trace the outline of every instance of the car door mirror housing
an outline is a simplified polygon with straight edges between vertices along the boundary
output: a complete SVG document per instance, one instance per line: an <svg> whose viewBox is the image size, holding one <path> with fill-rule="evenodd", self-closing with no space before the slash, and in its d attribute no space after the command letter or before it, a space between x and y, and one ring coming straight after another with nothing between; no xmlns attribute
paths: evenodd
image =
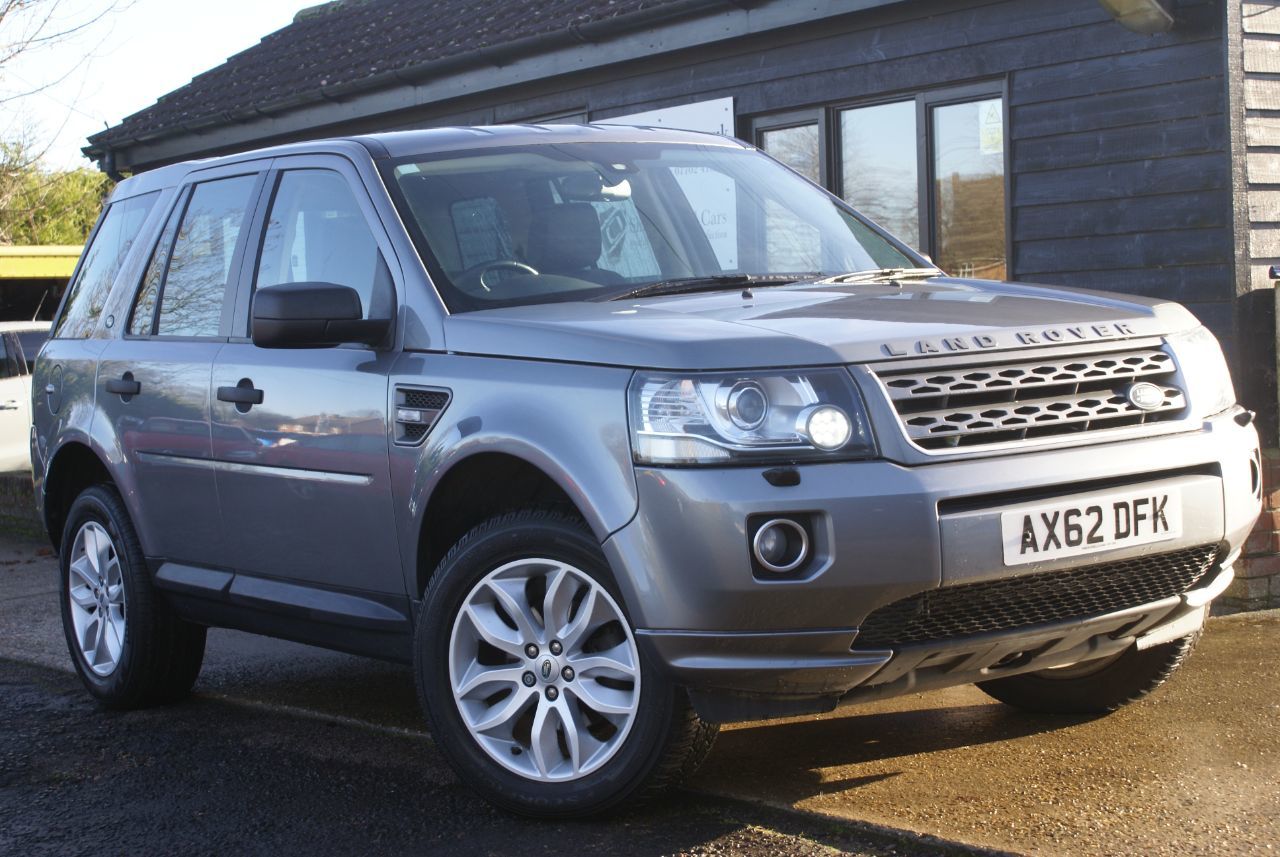
<svg viewBox="0 0 1280 857"><path fill-rule="evenodd" d="M389 319L365 319L359 294L354 288L330 283L302 282L265 287L256 290L253 300L251 332L253 344L265 348L303 348L330 347L348 343L377 345L383 342L391 323Z"/></svg>

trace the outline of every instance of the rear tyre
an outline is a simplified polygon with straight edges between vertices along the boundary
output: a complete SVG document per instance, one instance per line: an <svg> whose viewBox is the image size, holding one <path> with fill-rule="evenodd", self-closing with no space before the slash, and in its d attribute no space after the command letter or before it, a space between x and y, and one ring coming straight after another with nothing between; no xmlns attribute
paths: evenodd
<svg viewBox="0 0 1280 857"><path fill-rule="evenodd" d="M74 666L87 690L106 708L129 709L178 701L188 694L201 669L207 628L182 620L152 587L140 545L120 496L109 484L87 488L72 502L63 531L60 554L61 602L64 631Z"/></svg>
<svg viewBox="0 0 1280 857"><path fill-rule="evenodd" d="M671 684L641 652L598 544L579 519L556 510L509 513L480 525L460 540L435 570L418 615L415 644L415 671L420 697L437 744L463 780L495 805L516 813L547 818L580 817L635 803L677 784L692 773L709 752L718 727L698 720L683 690Z"/></svg>
<svg viewBox="0 0 1280 857"><path fill-rule="evenodd" d="M1133 646L1117 656L1085 662L1061 669L1042 670L978 683L978 687L997 700L1024 710L1037 713L1085 715L1109 713L1144 697L1163 684L1191 653L1200 635L1198 631L1192 635L1142 651Z"/></svg>

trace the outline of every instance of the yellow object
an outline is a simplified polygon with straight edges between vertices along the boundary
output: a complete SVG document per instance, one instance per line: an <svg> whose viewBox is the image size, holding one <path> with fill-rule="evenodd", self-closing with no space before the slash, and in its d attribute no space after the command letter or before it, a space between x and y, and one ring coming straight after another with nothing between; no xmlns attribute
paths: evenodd
<svg viewBox="0 0 1280 857"><path fill-rule="evenodd" d="M48 245L46 246L0 246L0 280L11 279L70 279L83 248L78 245Z"/></svg>

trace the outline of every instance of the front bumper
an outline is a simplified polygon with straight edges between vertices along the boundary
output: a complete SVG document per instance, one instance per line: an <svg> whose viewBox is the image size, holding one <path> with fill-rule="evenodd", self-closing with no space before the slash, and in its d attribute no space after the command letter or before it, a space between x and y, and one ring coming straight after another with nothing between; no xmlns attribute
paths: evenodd
<svg viewBox="0 0 1280 857"><path fill-rule="evenodd" d="M926 674L913 667L894 679L886 670L895 653L852 650L862 620L874 609L926 590L1124 560L1199 545L1218 545L1218 560L1229 562L1247 536L1259 512L1256 432L1227 413L1205 422L1199 431L1102 445L941 462L915 467L880 461L803 466L799 486L775 487L765 480L760 469L638 469L639 515L603 545L647 653L698 696L769 701L768 707L741 711L733 718L821 710L876 686L880 695L919 688ZM1000 512L1030 502L1045 502L1122 486L1142 486L1182 492L1185 525L1178 539L1010 568L1001 561ZM818 555L812 572L793 580L759 580L751 571L747 522L753 515L810 515L815 523ZM1136 606L1147 629L1179 620L1178 601ZM929 678L930 686L988 679L988 664ZM1056 626L996 633L1024 652L1030 635L1063 631ZM1206 574L1198 586L1213 591L1230 571ZM1078 644L1052 650L1082 660ZM1137 634L1130 628L1114 640L1133 644ZM1040 653L1026 669L1049 667ZM987 644L968 637L944 646ZM1087 640L1117 633L1114 627L1089 634ZM1074 619L1079 627L1111 616Z"/></svg>

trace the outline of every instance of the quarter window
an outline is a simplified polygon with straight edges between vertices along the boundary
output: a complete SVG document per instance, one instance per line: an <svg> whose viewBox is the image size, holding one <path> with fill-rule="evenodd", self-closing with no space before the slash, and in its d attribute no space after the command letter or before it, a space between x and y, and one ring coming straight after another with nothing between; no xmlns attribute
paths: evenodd
<svg viewBox="0 0 1280 857"><path fill-rule="evenodd" d="M54 329L53 336L61 338L84 338L90 336L96 328L112 284L159 194L152 192L116 202L109 206L85 253L74 281L69 288L63 311Z"/></svg>
<svg viewBox="0 0 1280 857"><path fill-rule="evenodd" d="M246 212L258 178L254 174L201 183L195 187L176 235L161 288L160 306L156 330L159 335L192 337L215 336L220 333L236 249L243 229Z"/></svg>
<svg viewBox="0 0 1280 857"><path fill-rule="evenodd" d="M280 178L264 234L255 288L295 282L322 282L350 287L358 292L365 318L389 318L392 310L393 288L389 271L361 209L345 179L336 171L319 169L285 171Z"/></svg>

